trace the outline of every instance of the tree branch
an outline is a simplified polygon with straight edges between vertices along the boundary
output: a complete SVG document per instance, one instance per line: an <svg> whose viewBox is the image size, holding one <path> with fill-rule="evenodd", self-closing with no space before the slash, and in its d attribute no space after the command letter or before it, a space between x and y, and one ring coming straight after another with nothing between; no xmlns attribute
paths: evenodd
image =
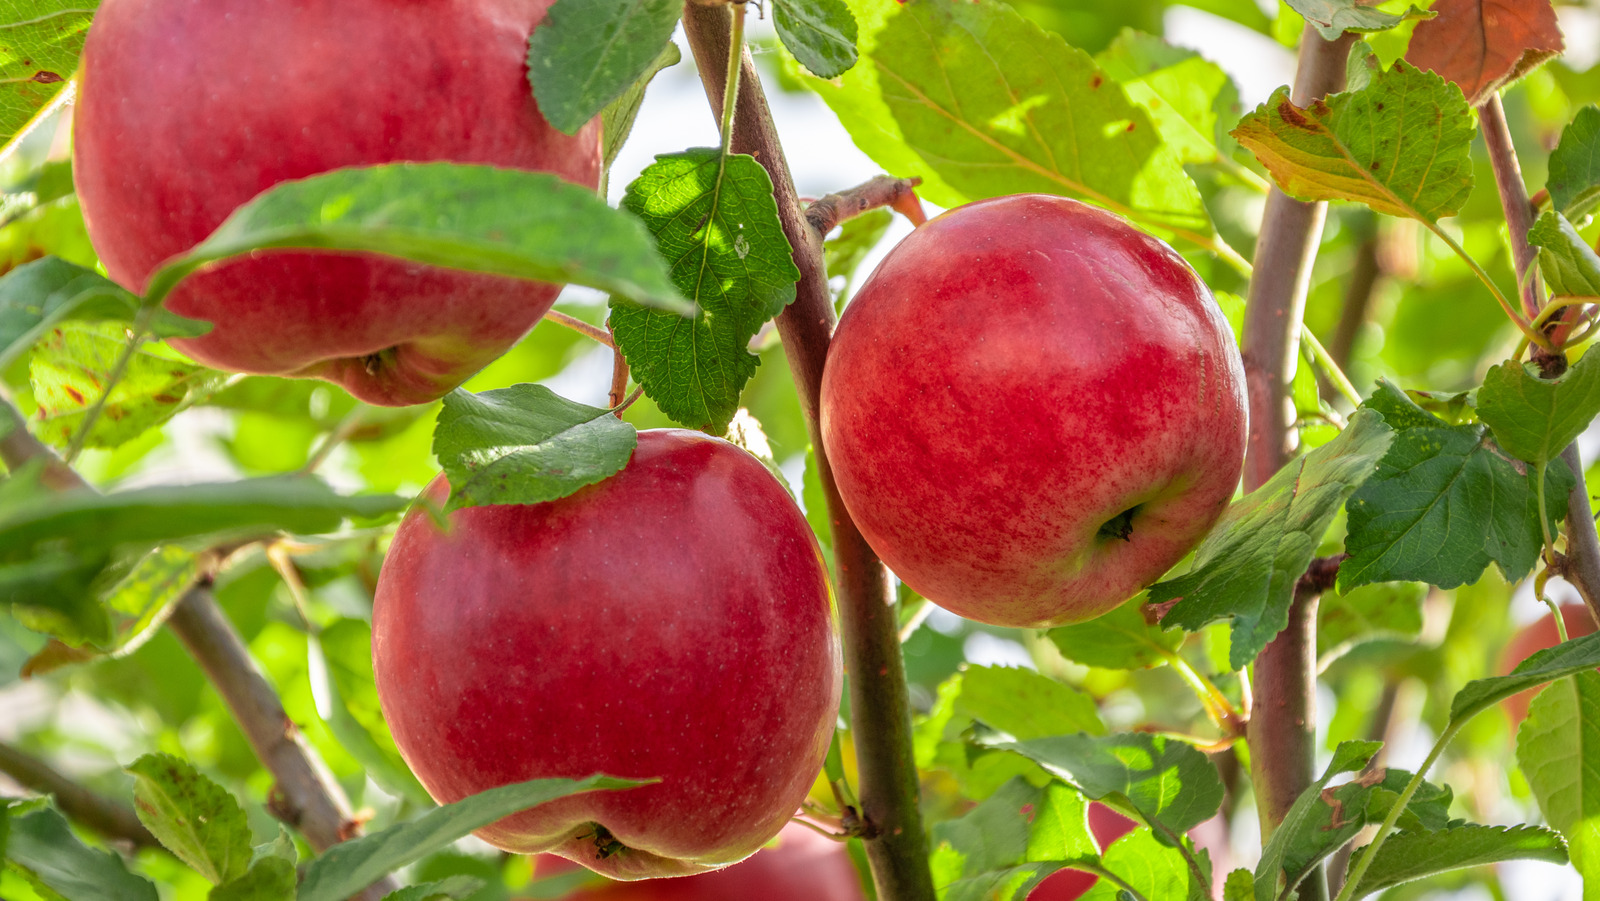
<svg viewBox="0 0 1600 901"><path fill-rule="evenodd" d="M1495 93L1480 108L1480 122L1507 222L1511 247L1525 312L1532 321L1543 307L1543 291L1539 279L1529 274L1538 257L1527 238L1535 216L1525 187L1500 98ZM1596 621L1600 623L1600 538L1597 534L1578 445L1575 440L1560 454L1576 478L1568 497L1568 513L1566 519L1567 549L1560 575L1577 589ZM1531 354L1546 379L1558 376L1566 370L1567 360L1563 353L1550 354L1535 346ZM1575 306L1560 310L1553 337L1559 338L1582 307Z"/></svg>
<svg viewBox="0 0 1600 901"><path fill-rule="evenodd" d="M222 697L264 767L273 775L275 785L267 807L276 817L300 831L317 852L361 833L359 823L348 814L349 805L341 789L315 761L243 642L205 585L192 588L175 607L165 624L186 647ZM26 439L0 442L0 453L9 470L39 459L63 484L52 485L58 489L93 490L75 471L61 463L52 450L27 434ZM388 875L359 895L375 901L400 886ZM8 401L0 398L0 425L22 422L20 414ZM16 428L6 438L15 439Z"/></svg>
<svg viewBox="0 0 1600 901"><path fill-rule="evenodd" d="M1289 388L1295 369L1304 304L1327 205L1295 201L1275 188L1269 196L1255 253L1254 270L1247 303L1242 354L1245 363L1250 403L1250 435L1244 478L1247 491L1261 486L1288 461L1294 447L1293 416ZM1314 762L1316 631L1317 595L1297 591L1286 628L1256 657L1252 681L1255 702L1248 730L1252 776L1264 838L1271 834L1300 793L1312 783ZM1333 42L1323 40L1310 25L1303 30L1292 100L1300 107L1343 86L1346 60L1353 37L1348 34ZM1319 871L1302 883L1304 901L1325 899L1326 882Z"/></svg>
<svg viewBox="0 0 1600 901"><path fill-rule="evenodd" d="M160 844L141 822L132 807L94 792L68 778L43 761L4 743L0 743L0 771L28 790L54 796L56 806L67 816L107 839L127 843L136 848L162 848Z"/></svg>
<svg viewBox="0 0 1600 901"><path fill-rule="evenodd" d="M819 236L825 236L835 227L842 222L876 208L891 207L905 215L917 226L927 221L914 190L921 182L920 178L901 179L886 175L879 175L851 189L827 195L807 205L805 212L806 220Z"/></svg>
<svg viewBox="0 0 1600 901"><path fill-rule="evenodd" d="M866 830L865 845L879 896L884 901L931 901L935 896L919 808L919 786L913 751L908 694L888 573L861 536L840 499L820 437L818 414L821 375L835 317L823 262L821 240L802 212L753 60L746 49L743 56L731 149L754 156L771 175L780 218L801 274L795 299L776 320L805 417L832 526L844 651L849 680L852 731L859 762L859 793ZM707 7L691 1L685 5L683 24L713 111L720 118L730 44L730 14L726 7Z"/></svg>

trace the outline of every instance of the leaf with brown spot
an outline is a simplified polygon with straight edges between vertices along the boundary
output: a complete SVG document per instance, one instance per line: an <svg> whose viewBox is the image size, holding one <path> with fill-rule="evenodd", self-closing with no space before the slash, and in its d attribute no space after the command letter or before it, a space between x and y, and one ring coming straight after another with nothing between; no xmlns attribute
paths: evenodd
<svg viewBox="0 0 1600 901"><path fill-rule="evenodd" d="M15 139L56 106L68 79L76 69L80 52L96 5L96 0L0 0L0 34L6 39L0 45L0 156L4 156Z"/></svg>
<svg viewBox="0 0 1600 901"><path fill-rule="evenodd" d="M1437 17L1417 24L1405 59L1422 70L1431 70L1460 87L1472 105L1481 105L1494 93L1562 52L1565 46L1551 0L1437 0L1432 7Z"/></svg>

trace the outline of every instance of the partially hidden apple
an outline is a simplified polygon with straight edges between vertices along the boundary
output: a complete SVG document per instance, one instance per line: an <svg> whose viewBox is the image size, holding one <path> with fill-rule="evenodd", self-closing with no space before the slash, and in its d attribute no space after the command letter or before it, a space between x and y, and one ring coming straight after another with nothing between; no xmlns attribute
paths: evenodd
<svg viewBox="0 0 1600 901"><path fill-rule="evenodd" d="M1519 630L1502 650L1499 668L1500 674L1508 674L1520 663L1536 652L1560 643L1560 636L1555 624L1553 613L1547 613L1539 619ZM1597 629L1594 617L1585 604L1564 604L1559 607L1569 640L1594 633ZM1513 734L1526 718L1531 701L1543 687L1521 692L1506 699L1501 703L1511 722Z"/></svg>
<svg viewBox="0 0 1600 901"><path fill-rule="evenodd" d="M373 614L373 663L382 710L406 763L442 804L516 780L603 774L662 781L633 789L575 795L507 817L477 832L487 842L514 853L551 852L622 880L697 873L725 866L755 853L791 819L815 780L835 725L841 682L840 648L829 602L826 571L813 535L791 497L756 458L731 443L684 430L642 431L632 459L620 473L545 504L468 507L449 513L447 533L420 507L403 519L380 573ZM449 487L441 477L425 497L442 505Z"/></svg>
<svg viewBox="0 0 1600 901"><path fill-rule="evenodd" d="M1018 195L971 203L928 221L890 252L844 311L828 354L821 392L822 438L844 503L870 545L907 585L946 609L981 622L1014 627L1045 627L1088 620L1114 608L1157 579L1199 542L1227 505L1242 469L1246 435L1246 402L1242 362L1228 325L1205 284L1172 248L1110 213L1058 196Z"/></svg>
<svg viewBox="0 0 1600 901"><path fill-rule="evenodd" d="M769 845L746 860L718 871L681 878L658 879L587 886L562 897L562 901L866 901L861 880L843 844L825 837L801 825L791 824L780 832L775 844ZM536 875L561 870L549 864L566 862L545 860L536 865Z"/></svg>
<svg viewBox="0 0 1600 901"><path fill-rule="evenodd" d="M600 153L597 121L568 137L547 124L536 107L526 75L529 36L553 0L104 0L85 43L74 121L74 175L90 237L113 280L141 292L155 267L203 240L239 205L280 182L341 168L401 161L452 161L549 172L592 189L598 184ZM372 255L278 251L229 261L187 279L166 301L172 312L213 322L211 333L172 343L202 363L231 371L326 378L372 404L403 405L435 400L501 354L534 326L554 301L560 286L442 269Z"/></svg>

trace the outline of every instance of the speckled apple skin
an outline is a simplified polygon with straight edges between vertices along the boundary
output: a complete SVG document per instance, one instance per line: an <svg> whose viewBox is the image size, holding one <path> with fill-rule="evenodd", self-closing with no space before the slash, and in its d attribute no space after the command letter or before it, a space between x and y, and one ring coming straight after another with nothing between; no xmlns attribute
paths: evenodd
<svg viewBox="0 0 1600 901"><path fill-rule="evenodd" d="M827 358L821 393L821 433L843 501L870 545L907 585L950 611L988 624L1043 628L1088 620L1119 605L1162 575L1199 541L1227 505L1240 476L1247 434L1243 367L1230 329L1207 288L1174 250L1110 213L1055 195L1016 195L968 204L924 224L888 254L842 315ZM1103 524L1137 505L1126 539L1099 534Z"/></svg>
<svg viewBox="0 0 1600 901"><path fill-rule="evenodd" d="M699 873L742 860L772 838L795 813L816 777L834 727L841 683L840 647L829 603L826 570L810 528L786 491L753 456L733 445L692 431L643 431L632 460L622 472L563 499L534 505L465 508L451 513L448 536L423 509L412 510L399 528L380 575L373 616L374 667L382 710L406 761L434 798L446 803L501 784L534 778L606 775L662 779L658 785L573 796L503 819L477 835L517 854L550 851L616 879ZM603 855L594 837L597 822L625 848ZM441 478L427 494L442 503L448 488Z"/></svg>
<svg viewBox="0 0 1600 901"><path fill-rule="evenodd" d="M139 292L156 266L203 240L238 206L275 184L343 167L403 161L452 161L549 172L592 189L599 183L600 152L597 120L570 137L553 129L538 112L526 76L527 39L551 0L107 0L101 4L86 42L75 114L74 176L90 237L113 280ZM184 281L165 303L173 312L213 322L210 334L172 343L204 364L234 371L326 378L372 404L403 405L436 399L504 352L532 328L554 301L560 286L441 269L370 255L276 251L226 263Z"/></svg>

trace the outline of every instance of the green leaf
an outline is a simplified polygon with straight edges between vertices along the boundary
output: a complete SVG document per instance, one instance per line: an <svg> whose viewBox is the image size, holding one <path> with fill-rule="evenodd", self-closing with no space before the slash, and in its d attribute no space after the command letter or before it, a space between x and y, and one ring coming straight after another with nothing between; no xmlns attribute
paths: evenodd
<svg viewBox="0 0 1600 901"><path fill-rule="evenodd" d="M1342 813L1348 813L1337 826L1339 830L1351 832L1335 845L1326 827L1333 824L1334 810L1323 800L1322 791L1335 776L1363 769L1382 746L1382 742L1350 741L1339 743L1324 774L1299 796L1264 846L1253 880L1256 901L1273 901L1277 894L1281 873L1305 868L1335 850L1354 835L1364 821L1354 816L1365 809L1365 803ZM1354 830L1350 830L1350 823L1358 823Z"/></svg>
<svg viewBox="0 0 1600 901"><path fill-rule="evenodd" d="M862 62L837 79L804 78L831 107L858 146L888 173L923 178L919 194L944 207L1007 194L1035 192L1067 195L1105 206L1165 235L1178 235L1203 247L1230 252L1216 235L1199 193L1151 121L1084 53L995 0L917 0L904 3L850 0L860 31Z"/></svg>
<svg viewBox="0 0 1600 901"><path fill-rule="evenodd" d="M1102 867L1150 901L1161 899L1168 901L1210 901L1209 872L1205 881L1198 880L1179 848L1167 845L1152 829L1140 827L1110 844L1103 854ZM1101 878L1081 896L1080 901L1123 901L1126 897L1124 890L1110 880Z"/></svg>
<svg viewBox="0 0 1600 901"><path fill-rule="evenodd" d="M144 488L104 495L76 492L33 498L0 508L0 562L27 559L35 548L47 542L64 541L79 552L133 545L152 546L166 542L222 534L258 534L280 530L301 533L334 531L347 517L378 517L403 510L406 500L392 495L341 496L317 479L300 475L245 480L237 482Z"/></svg>
<svg viewBox="0 0 1600 901"><path fill-rule="evenodd" d="M1600 667L1600 632L1558 644L1529 656L1508 675L1475 680L1467 683L1453 698L1450 710L1450 723L1456 724L1511 696L1554 680Z"/></svg>
<svg viewBox="0 0 1600 901"><path fill-rule="evenodd" d="M1065 657L1083 665L1111 669L1140 669L1163 665L1183 642L1186 633L1177 629L1166 629L1146 621L1143 610L1145 597L1140 595L1106 614L1083 623L1053 629L1047 634Z"/></svg>
<svg viewBox="0 0 1600 901"><path fill-rule="evenodd" d="M858 58L857 43L858 35L856 20L844 0L773 0L774 24L779 37L791 54L815 76L826 79L838 77L855 65Z"/></svg>
<svg viewBox="0 0 1600 901"><path fill-rule="evenodd" d="M121 325L68 323L57 326L37 346L31 361L30 377L39 408L34 430L42 440L65 448L84 422L87 409L97 402L128 344L127 330ZM111 391L85 442L86 447L114 448L133 439L215 392L227 381L229 375L189 363L162 345L141 344Z"/></svg>
<svg viewBox="0 0 1600 901"><path fill-rule="evenodd" d="M1600 355L1585 354L1557 379L1544 380L1519 361L1508 361L1490 368L1478 393L1478 417L1492 429L1499 445L1517 458L1536 464L1552 461L1581 433L1600 410Z"/></svg>
<svg viewBox="0 0 1600 901"><path fill-rule="evenodd" d="M858 269L870 253L884 237L893 221L893 215L888 209L878 208L846 220L840 225L838 234L824 242L824 254L826 270L829 279L843 279L843 284L836 296L836 306L848 297Z"/></svg>
<svg viewBox="0 0 1600 901"><path fill-rule="evenodd" d="M1229 873L1225 881L1223 889L1223 901L1253 901L1255 896L1254 879L1253 874L1247 869L1240 868Z"/></svg>
<svg viewBox="0 0 1600 901"><path fill-rule="evenodd" d="M1318 610L1317 642L1318 670L1323 670L1331 662L1362 643L1381 640L1415 641L1423 626L1422 603L1427 594L1427 587L1417 582L1387 582L1359 587L1347 592L1325 592L1321 597Z"/></svg>
<svg viewBox="0 0 1600 901"><path fill-rule="evenodd" d="M484 881L475 877L466 875L454 875L441 880L406 887L386 895L382 901L437 901L448 898L463 901L481 890L485 885Z"/></svg>
<svg viewBox="0 0 1600 901"><path fill-rule="evenodd" d="M169 754L147 754L125 768L135 779L134 798L138 818L165 847L215 885L242 878L250 868L253 853L252 834L241 805L226 789L209 779L184 760Z"/></svg>
<svg viewBox="0 0 1600 901"><path fill-rule="evenodd" d="M1241 111L1238 90L1229 76L1216 64L1204 58L1196 51L1171 45L1161 38L1125 28L1107 49L1095 56L1095 62L1107 75L1121 83L1129 99L1146 111L1166 144L1174 149L1182 163L1213 163L1224 158L1231 160L1236 143L1227 131L1238 121Z"/></svg>
<svg viewBox="0 0 1600 901"><path fill-rule="evenodd" d="M117 656L125 656L142 646L166 618L171 609L197 581L201 574L199 554L174 545L163 545L141 558L105 597L105 605L116 617L112 644L105 649Z"/></svg>
<svg viewBox="0 0 1600 901"><path fill-rule="evenodd" d="M1373 473L1392 441L1393 430L1372 410L1357 410L1340 436L1280 469L1265 485L1231 505L1197 552L1191 573L1150 587L1151 602L1177 601L1162 619L1163 624L1196 631L1213 621L1231 617L1230 667L1241 670L1286 625L1295 585L1312 559L1339 506Z"/></svg>
<svg viewBox="0 0 1600 901"><path fill-rule="evenodd" d="M1540 271L1553 294L1559 296L1600 296L1600 257L1577 232L1567 217L1557 212L1545 211L1529 231L1528 242L1539 248Z"/></svg>
<svg viewBox="0 0 1600 901"><path fill-rule="evenodd" d="M981 746L1017 752L1072 784L1090 798L1098 800L1111 796L1126 798L1134 810L1159 833L1166 844L1175 844L1183 833L1216 814L1223 796L1223 786L1215 767L1204 753L1181 741L1147 733L1118 733L1106 736L1062 735L1019 741L994 736L975 739Z"/></svg>
<svg viewBox="0 0 1600 901"><path fill-rule="evenodd" d="M556 0L530 38L527 73L541 113L554 127L567 134L575 134L601 111L628 91L648 71L670 41L683 7L674 0Z"/></svg>
<svg viewBox="0 0 1600 901"><path fill-rule="evenodd" d="M955 720L964 729L971 721L977 721L1019 739L1031 739L1070 732L1102 735L1106 732L1093 699L1079 690L1033 671L1016 667L968 666L961 674L961 689L954 706Z"/></svg>
<svg viewBox="0 0 1600 901"><path fill-rule="evenodd" d="M1436 14L1412 6L1400 14L1393 14L1359 4L1357 0L1286 0L1289 6L1314 26L1325 40L1332 41L1337 39L1345 32L1373 33L1393 29L1406 20L1433 18Z"/></svg>
<svg viewBox="0 0 1600 901"><path fill-rule="evenodd" d="M434 806L431 797L405 764L382 715L374 682L370 625L364 620L344 618L330 624L308 639L307 676L318 714L341 745L380 787L423 808Z"/></svg>
<svg viewBox="0 0 1600 901"><path fill-rule="evenodd" d="M1586 889L1600 879L1600 774L1594 767L1594 748L1600 745L1600 675L1587 667L1550 685L1530 702L1528 716L1517 733L1517 764L1525 775L1547 823L1566 837L1572 862L1584 878Z"/></svg>
<svg viewBox="0 0 1600 901"><path fill-rule="evenodd" d="M660 71L681 62L681 52L675 43L669 41L641 75L616 99L607 105L601 113L603 168L608 173L632 129L649 84Z"/></svg>
<svg viewBox="0 0 1600 901"><path fill-rule="evenodd" d="M141 304L137 296L93 271L51 256L16 267L0 278L0 372L7 369L53 328L68 320L134 322ZM150 329L157 337L198 336L210 330L210 323L184 318L163 310L151 317Z"/></svg>
<svg viewBox="0 0 1600 901"><path fill-rule="evenodd" d="M1566 845L1556 833L1540 827L1524 825L1505 827L1468 824L1430 832L1401 832L1390 835L1350 897L1360 898L1406 882L1461 868L1481 866L1516 859L1526 859L1561 864L1568 862Z"/></svg>
<svg viewBox="0 0 1600 901"><path fill-rule="evenodd" d="M1451 425L1424 410L1391 383L1383 380L1364 406L1381 413L1397 434L1373 476L1348 500L1347 560L1341 563L1338 580L1342 592L1373 582L1412 580L1449 588L1475 582L1492 560L1510 582L1522 578L1533 568L1542 545L1534 476L1529 467L1511 459L1490 441L1486 425ZM1563 463L1546 469L1546 503L1552 529L1564 517L1572 476Z"/></svg>
<svg viewBox="0 0 1600 901"><path fill-rule="evenodd" d="M93 592L93 584L110 561L109 554L88 552L73 553L51 550L14 564L0 561L0 605L8 605L13 616L27 628L57 637L68 644L105 646L112 641L113 632L108 613Z"/></svg>
<svg viewBox="0 0 1600 901"><path fill-rule="evenodd" d="M433 450L452 486L447 510L494 504L530 504L561 498L620 471L628 462L637 443L637 429L604 410L568 401L539 384L522 384L474 395L459 388L445 396L434 433ZM668 320L684 321L667 313Z"/></svg>
<svg viewBox="0 0 1600 901"><path fill-rule="evenodd" d="M339 901L360 891L389 872L443 848L473 832L504 817L553 800L588 791L630 788L645 783L597 775L580 780L540 779L490 789L457 802L430 810L417 818L370 835L337 844L309 864L299 890L298 901Z"/></svg>
<svg viewBox="0 0 1600 901"><path fill-rule="evenodd" d="M8 862L22 869L33 880L70 901L102 901L109 898L118 901L159 901L155 886L143 878L128 871L121 858L113 853L84 846L71 832L65 819L53 809L43 809L21 816L9 816L9 834L5 849Z"/></svg>
<svg viewBox="0 0 1600 901"><path fill-rule="evenodd" d="M658 157L628 188L622 205L641 219L657 241L677 287L699 307L691 320L652 310L613 297L610 321L617 345L632 368L634 378L665 413L679 423L722 434L738 408L739 394L759 363L746 347L763 323L779 314L794 298L799 273L778 217L771 179L755 158L737 153L723 160L717 148L702 148Z"/></svg>
<svg viewBox="0 0 1600 901"><path fill-rule="evenodd" d="M256 861L245 874L236 879L213 888L208 896L208 901L290 901L295 898L297 874L295 863L282 857L268 856Z"/></svg>
<svg viewBox="0 0 1600 901"><path fill-rule="evenodd" d="M619 295L641 304L689 314L690 307L675 290L646 233L633 218L611 208L593 192L546 173L447 163L397 163L344 169L277 184L239 208L203 242L153 273L146 288L146 302L159 302L185 277L205 265L234 256L274 249L303 249L376 253L443 267L542 281L579 284Z"/></svg>
<svg viewBox="0 0 1600 901"><path fill-rule="evenodd" d="M1432 72L1421 72L1402 60L1386 71L1373 74L1370 84L1361 90L1336 94L1303 110L1291 102L1287 86L1279 89L1231 133L1265 165L1281 189L1302 201L1345 200L1361 202L1379 212L1432 223L1458 212L1472 189L1470 149L1475 130L1471 114L1460 89Z"/></svg>
<svg viewBox="0 0 1600 901"><path fill-rule="evenodd" d="M5 34L4 44L0 44L0 160L8 154L17 138L54 106L76 70L88 28L98 2L88 0L0 0L0 28Z"/></svg>
<svg viewBox="0 0 1600 901"><path fill-rule="evenodd" d="M1580 109L1572 121L1564 130L1556 148L1549 157L1547 187L1555 209L1570 219L1579 219L1589 214L1600 202L1600 108L1592 104Z"/></svg>
<svg viewBox="0 0 1600 901"><path fill-rule="evenodd" d="M1092 862L1099 856L1087 820L1088 801L1067 786L1053 781L1040 789L1019 778L1010 781L962 817L934 825L931 831L933 850L931 861L941 901L1006 901L1023 898L1048 875L1066 864Z"/></svg>

